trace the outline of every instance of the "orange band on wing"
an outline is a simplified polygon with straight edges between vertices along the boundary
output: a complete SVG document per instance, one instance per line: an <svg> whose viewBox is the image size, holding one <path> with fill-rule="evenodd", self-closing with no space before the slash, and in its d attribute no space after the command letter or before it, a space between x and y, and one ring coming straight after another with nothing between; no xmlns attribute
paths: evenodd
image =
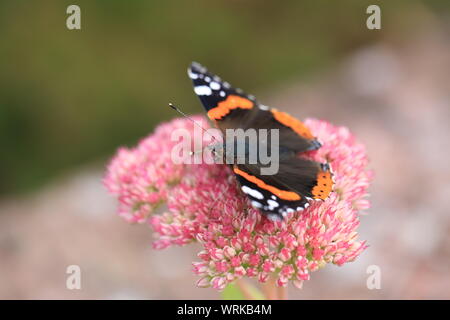
<svg viewBox="0 0 450 320"><path fill-rule="evenodd" d="M234 95L230 95L223 101L219 102L215 108L210 109L207 113L209 118L213 120L218 120L222 118L228 114L231 110L239 108L242 109L249 109L253 108L254 104L251 100L240 96Z"/></svg>
<svg viewBox="0 0 450 320"><path fill-rule="evenodd" d="M311 133L310 131L302 122L295 118L284 112L279 111L275 109L271 109L271 111L275 119L284 125L290 128L301 136L307 139L313 139L315 138Z"/></svg>
<svg viewBox="0 0 450 320"><path fill-rule="evenodd" d="M312 190L313 197L316 199L320 199L324 200L327 199L332 190L333 186L334 183L332 179L332 175L330 171L322 171L318 173L317 178L317 183Z"/></svg>
<svg viewBox="0 0 450 320"><path fill-rule="evenodd" d="M236 174L241 176L247 180L255 184L259 187L268 191L274 194L280 198L280 199L294 201L299 200L302 198L298 194L294 192L281 190L275 187L268 185L263 181L254 176L250 175L234 166L233 170Z"/></svg>

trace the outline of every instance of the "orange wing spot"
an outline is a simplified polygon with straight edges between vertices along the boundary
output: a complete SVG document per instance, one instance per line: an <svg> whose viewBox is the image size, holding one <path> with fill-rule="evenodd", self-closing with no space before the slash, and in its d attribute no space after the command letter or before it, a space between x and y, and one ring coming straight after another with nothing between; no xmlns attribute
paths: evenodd
<svg viewBox="0 0 450 320"><path fill-rule="evenodd" d="M310 131L302 122L288 114L284 112L279 111L275 109L271 109L271 111L275 119L284 125L290 128L301 136L307 139L313 139L315 138Z"/></svg>
<svg viewBox="0 0 450 320"><path fill-rule="evenodd" d="M327 199L332 190L334 184L332 179L332 175L330 171L320 171L317 176L317 183L312 190L313 197L316 199L320 199L324 200Z"/></svg>
<svg viewBox="0 0 450 320"><path fill-rule="evenodd" d="M251 100L240 96L234 95L230 95L223 101L219 102L215 108L210 109L207 113L209 118L213 120L219 120L228 114L231 110L239 108L242 109L249 109L253 108L254 104Z"/></svg>
<svg viewBox="0 0 450 320"><path fill-rule="evenodd" d="M294 192L281 190L275 187L266 184L264 181L241 170L234 166L233 170L236 174L241 176L248 180L249 181L255 184L259 187L273 193L281 199L286 200L294 201L299 200L301 199L300 195Z"/></svg>

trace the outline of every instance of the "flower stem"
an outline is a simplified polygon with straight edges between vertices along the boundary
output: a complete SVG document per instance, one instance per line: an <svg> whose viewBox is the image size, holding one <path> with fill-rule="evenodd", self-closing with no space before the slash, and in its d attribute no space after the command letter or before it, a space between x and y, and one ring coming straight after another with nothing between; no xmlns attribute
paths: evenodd
<svg viewBox="0 0 450 320"><path fill-rule="evenodd" d="M273 276L269 276L267 282L262 285L262 289L265 297L266 297L267 300L275 300L277 299L277 295L276 280Z"/></svg>
<svg viewBox="0 0 450 320"><path fill-rule="evenodd" d="M287 287L277 287L277 296L278 300L287 300Z"/></svg>
<svg viewBox="0 0 450 320"><path fill-rule="evenodd" d="M251 291L248 284L243 280L241 279L237 279L236 282L235 281L237 287L238 287L245 298L245 299L250 300L256 300L256 298L252 292Z"/></svg>
<svg viewBox="0 0 450 320"><path fill-rule="evenodd" d="M262 285L263 292L267 300L287 300L288 296L287 295L287 287L278 287L276 284L276 277L272 275L270 275L267 281L267 282Z"/></svg>

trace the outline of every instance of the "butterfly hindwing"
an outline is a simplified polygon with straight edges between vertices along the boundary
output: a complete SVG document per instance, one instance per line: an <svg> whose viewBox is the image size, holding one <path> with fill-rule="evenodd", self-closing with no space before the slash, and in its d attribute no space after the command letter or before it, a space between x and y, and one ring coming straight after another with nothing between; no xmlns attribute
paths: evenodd
<svg viewBox="0 0 450 320"><path fill-rule="evenodd" d="M280 159L279 168L278 172L273 175L262 175L260 171L260 165L240 164L234 165L233 170L236 175L241 187L241 190L250 198L252 206L258 209L265 214L271 216L271 218L282 218L286 213L303 210L309 206L309 201L314 200L323 200L327 198L332 190L333 184L332 174L328 165L319 163L302 158L296 157Z"/></svg>

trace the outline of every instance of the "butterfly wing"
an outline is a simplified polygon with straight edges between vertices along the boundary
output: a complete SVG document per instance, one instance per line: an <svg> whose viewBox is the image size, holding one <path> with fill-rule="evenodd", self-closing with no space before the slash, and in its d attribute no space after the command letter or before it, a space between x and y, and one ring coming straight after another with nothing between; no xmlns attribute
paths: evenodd
<svg viewBox="0 0 450 320"><path fill-rule="evenodd" d="M290 212L300 211L308 207L311 200L325 200L331 192L334 184L332 174L328 165L319 163L301 158L280 159L279 171L273 175L261 175L259 171L259 166L246 164L238 164L233 166L233 170L241 186L241 190L250 198L251 205L259 210L273 220L280 219Z"/></svg>
<svg viewBox="0 0 450 320"><path fill-rule="evenodd" d="M257 129L279 129L280 139L280 145L290 149L296 152L301 152L320 148L321 144L312 134L308 128L300 121L284 112L268 107L259 103L254 96L246 94L242 90L234 88L227 82L223 81L220 77L211 73L204 67L194 61L188 69L188 75L192 79L195 92L201 101L210 119L214 121L218 127L224 131L227 129L235 129L239 128L246 129L250 128Z"/></svg>
<svg viewBox="0 0 450 320"><path fill-rule="evenodd" d="M218 76L211 73L203 66L195 62L194 61L188 69L188 76L192 79L195 92L201 101L206 111L209 118L217 123L221 121L231 122L233 121L237 124L239 120L246 116L250 110L254 108L257 103L254 97L246 94L241 90L233 87L228 83L224 81Z"/></svg>

